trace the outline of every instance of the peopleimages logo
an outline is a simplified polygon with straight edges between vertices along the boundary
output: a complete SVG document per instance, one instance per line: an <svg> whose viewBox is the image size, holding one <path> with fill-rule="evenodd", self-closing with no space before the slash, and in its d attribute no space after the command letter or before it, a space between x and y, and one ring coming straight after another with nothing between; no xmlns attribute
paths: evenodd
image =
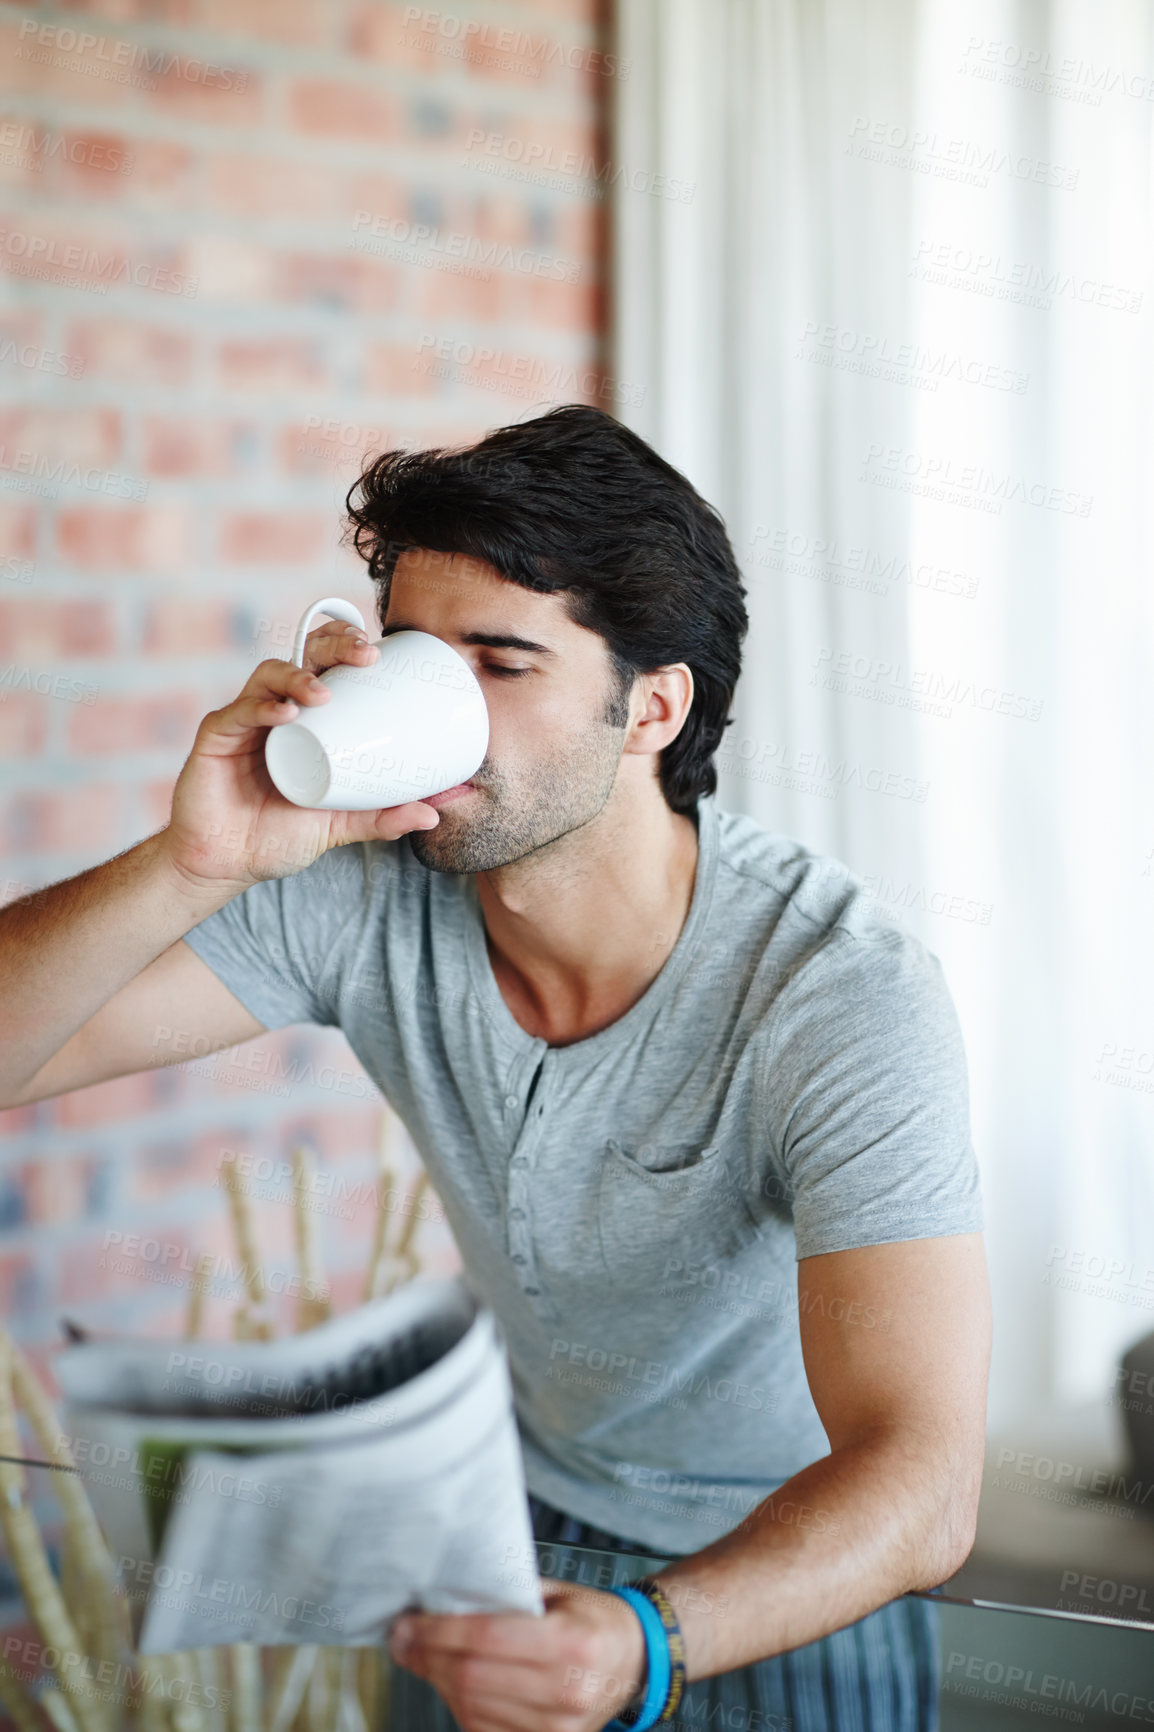
<svg viewBox="0 0 1154 1732"><path fill-rule="evenodd" d="M21 20L17 57L43 63L51 54L73 56L95 63L91 68L93 75L125 83L133 73L149 80L172 77L223 91L244 91L248 82L248 72L185 56L169 49L107 37L65 25L40 23L32 17Z"/></svg>
<svg viewBox="0 0 1154 1732"><path fill-rule="evenodd" d="M198 293L199 279L146 260L135 260L113 253L102 253L94 247L72 242L63 243L55 237L14 229L0 229L0 252L3 256L4 270L10 274L44 277L51 271L68 273L58 279L74 286L91 286L95 292L104 293L116 282L192 299Z"/></svg>
<svg viewBox="0 0 1154 1732"><path fill-rule="evenodd" d="M440 262L481 267L474 274L489 281L490 268L507 269L560 282L577 283L581 277L581 265L575 261L493 240L483 241L480 237L460 231L443 231L437 226L358 210L353 217L351 244L356 250L389 254L397 249L416 249L415 254L440 255Z"/></svg>
<svg viewBox="0 0 1154 1732"><path fill-rule="evenodd" d="M125 174L132 172L135 160L133 155L114 142L61 133L49 129L39 130L34 123L9 121L0 124L0 161L25 163L36 172L40 172L47 161L60 159L98 171Z"/></svg>
<svg viewBox="0 0 1154 1732"><path fill-rule="evenodd" d="M275 1591L224 1578L215 1578L148 1559L120 1556L117 1560L121 1580L131 1598L147 1597L158 1603L192 1611L207 1618L225 1618L228 1609L257 1616L268 1613L291 1624L305 1624L321 1628L343 1629L345 1611L326 1603L303 1600L298 1596L280 1596ZM183 1599L172 1598L172 1594L183 1595Z"/></svg>
<svg viewBox="0 0 1154 1732"><path fill-rule="evenodd" d="M692 203L697 184L637 166L598 160L589 154L572 150L558 151L538 138L522 138L474 127L468 135L462 166L504 173L539 184L550 173L561 177L559 184L578 182L597 197L605 190L641 192L679 202ZM479 160L485 157L499 159L505 169Z"/></svg>

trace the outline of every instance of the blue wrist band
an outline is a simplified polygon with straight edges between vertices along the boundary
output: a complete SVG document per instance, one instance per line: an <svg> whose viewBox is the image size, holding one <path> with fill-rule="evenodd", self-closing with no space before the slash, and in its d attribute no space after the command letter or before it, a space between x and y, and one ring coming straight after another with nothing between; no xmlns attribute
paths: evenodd
<svg viewBox="0 0 1154 1732"><path fill-rule="evenodd" d="M646 1647L647 1667L647 1682L644 1700L635 1720L627 1722L618 1718L610 1722L603 1732L648 1732L659 1720L668 1698L672 1675L672 1668L666 1632L659 1613L645 1595L630 1587L619 1587L608 1590L629 1603L641 1622Z"/></svg>

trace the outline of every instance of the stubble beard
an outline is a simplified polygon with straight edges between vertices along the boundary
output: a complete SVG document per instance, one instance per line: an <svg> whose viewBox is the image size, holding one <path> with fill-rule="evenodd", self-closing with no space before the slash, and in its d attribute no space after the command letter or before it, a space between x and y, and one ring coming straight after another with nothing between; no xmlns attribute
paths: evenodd
<svg viewBox="0 0 1154 1732"><path fill-rule="evenodd" d="M486 757L474 779L478 791L444 807L435 830L409 832L409 844L416 859L429 870L452 874L474 874L496 870L540 851L596 819L610 799L620 765L624 728L605 726L592 728L577 748L534 765L514 778L503 775Z"/></svg>

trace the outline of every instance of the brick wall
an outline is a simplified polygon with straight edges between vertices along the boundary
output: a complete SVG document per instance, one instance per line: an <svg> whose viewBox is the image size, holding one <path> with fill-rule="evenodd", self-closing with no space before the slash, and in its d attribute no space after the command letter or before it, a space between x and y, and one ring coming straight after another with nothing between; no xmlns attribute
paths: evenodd
<svg viewBox="0 0 1154 1732"><path fill-rule="evenodd" d="M60 11L0 3L0 630L0 744L8 760L0 822L0 900L73 873L137 841L166 822L172 786L201 714L235 694L258 658L287 652L290 628L307 600L335 591L366 607L372 597L359 563L338 545L342 501L366 449L461 441L560 401L614 401L599 367L602 300L601 118L609 76L596 0L516 0L449 13L361 0L97 0ZM63 1310L106 1330L177 1331L188 1295L146 1243L225 1252L228 1220L215 1179L221 1149L245 1150L269 1172L297 1139L310 1143L325 1174L371 1180L382 1107L338 1034L298 1027L212 1061L125 1079L0 1117L0 1309L42 1364ZM332 1208L317 1216L338 1303L351 1303L368 1248L367 1211ZM289 1216L273 1180L263 1207L270 1250L289 1268ZM436 1226L420 1230L433 1261L453 1255ZM209 1309L209 1328L225 1326L224 1299ZM142 1239L129 1257L113 1234Z"/></svg>

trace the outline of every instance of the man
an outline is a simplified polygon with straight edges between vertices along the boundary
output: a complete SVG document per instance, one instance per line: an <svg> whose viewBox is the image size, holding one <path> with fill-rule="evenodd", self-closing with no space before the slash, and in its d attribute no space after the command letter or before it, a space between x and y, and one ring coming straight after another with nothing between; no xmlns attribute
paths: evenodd
<svg viewBox="0 0 1154 1732"><path fill-rule="evenodd" d="M963 1050L937 959L879 917L845 869L716 806L713 757L727 724L746 626L743 588L721 520L645 443L598 410L574 405L492 434L469 453L387 453L370 465L350 500L356 543L378 588L382 630L429 630L469 659L492 719L487 757L466 787L379 814L295 809L273 790L262 761L267 730L330 698L315 671L377 655L356 629L328 624L310 636L307 669L265 661L233 703L205 718L175 791L170 825L120 857L4 912L4 1105L34 1101L154 1063L158 1024L222 1049L298 1020L337 1025L409 1129L442 1199L472 1282L500 1318L509 1349L537 1535L674 1558L660 1577L683 1625L691 1690L677 1723L713 1725L717 1703L739 1703L743 1728L923 1728L935 1724L933 1605L900 1596L947 1580L971 1548L982 1456L990 1319ZM546 1618L409 1616L396 1630L395 1726L450 1725L430 1683L469 1732L593 1732L625 1708L646 1676L641 1626L628 1603L608 1593L552 1594Z"/></svg>

